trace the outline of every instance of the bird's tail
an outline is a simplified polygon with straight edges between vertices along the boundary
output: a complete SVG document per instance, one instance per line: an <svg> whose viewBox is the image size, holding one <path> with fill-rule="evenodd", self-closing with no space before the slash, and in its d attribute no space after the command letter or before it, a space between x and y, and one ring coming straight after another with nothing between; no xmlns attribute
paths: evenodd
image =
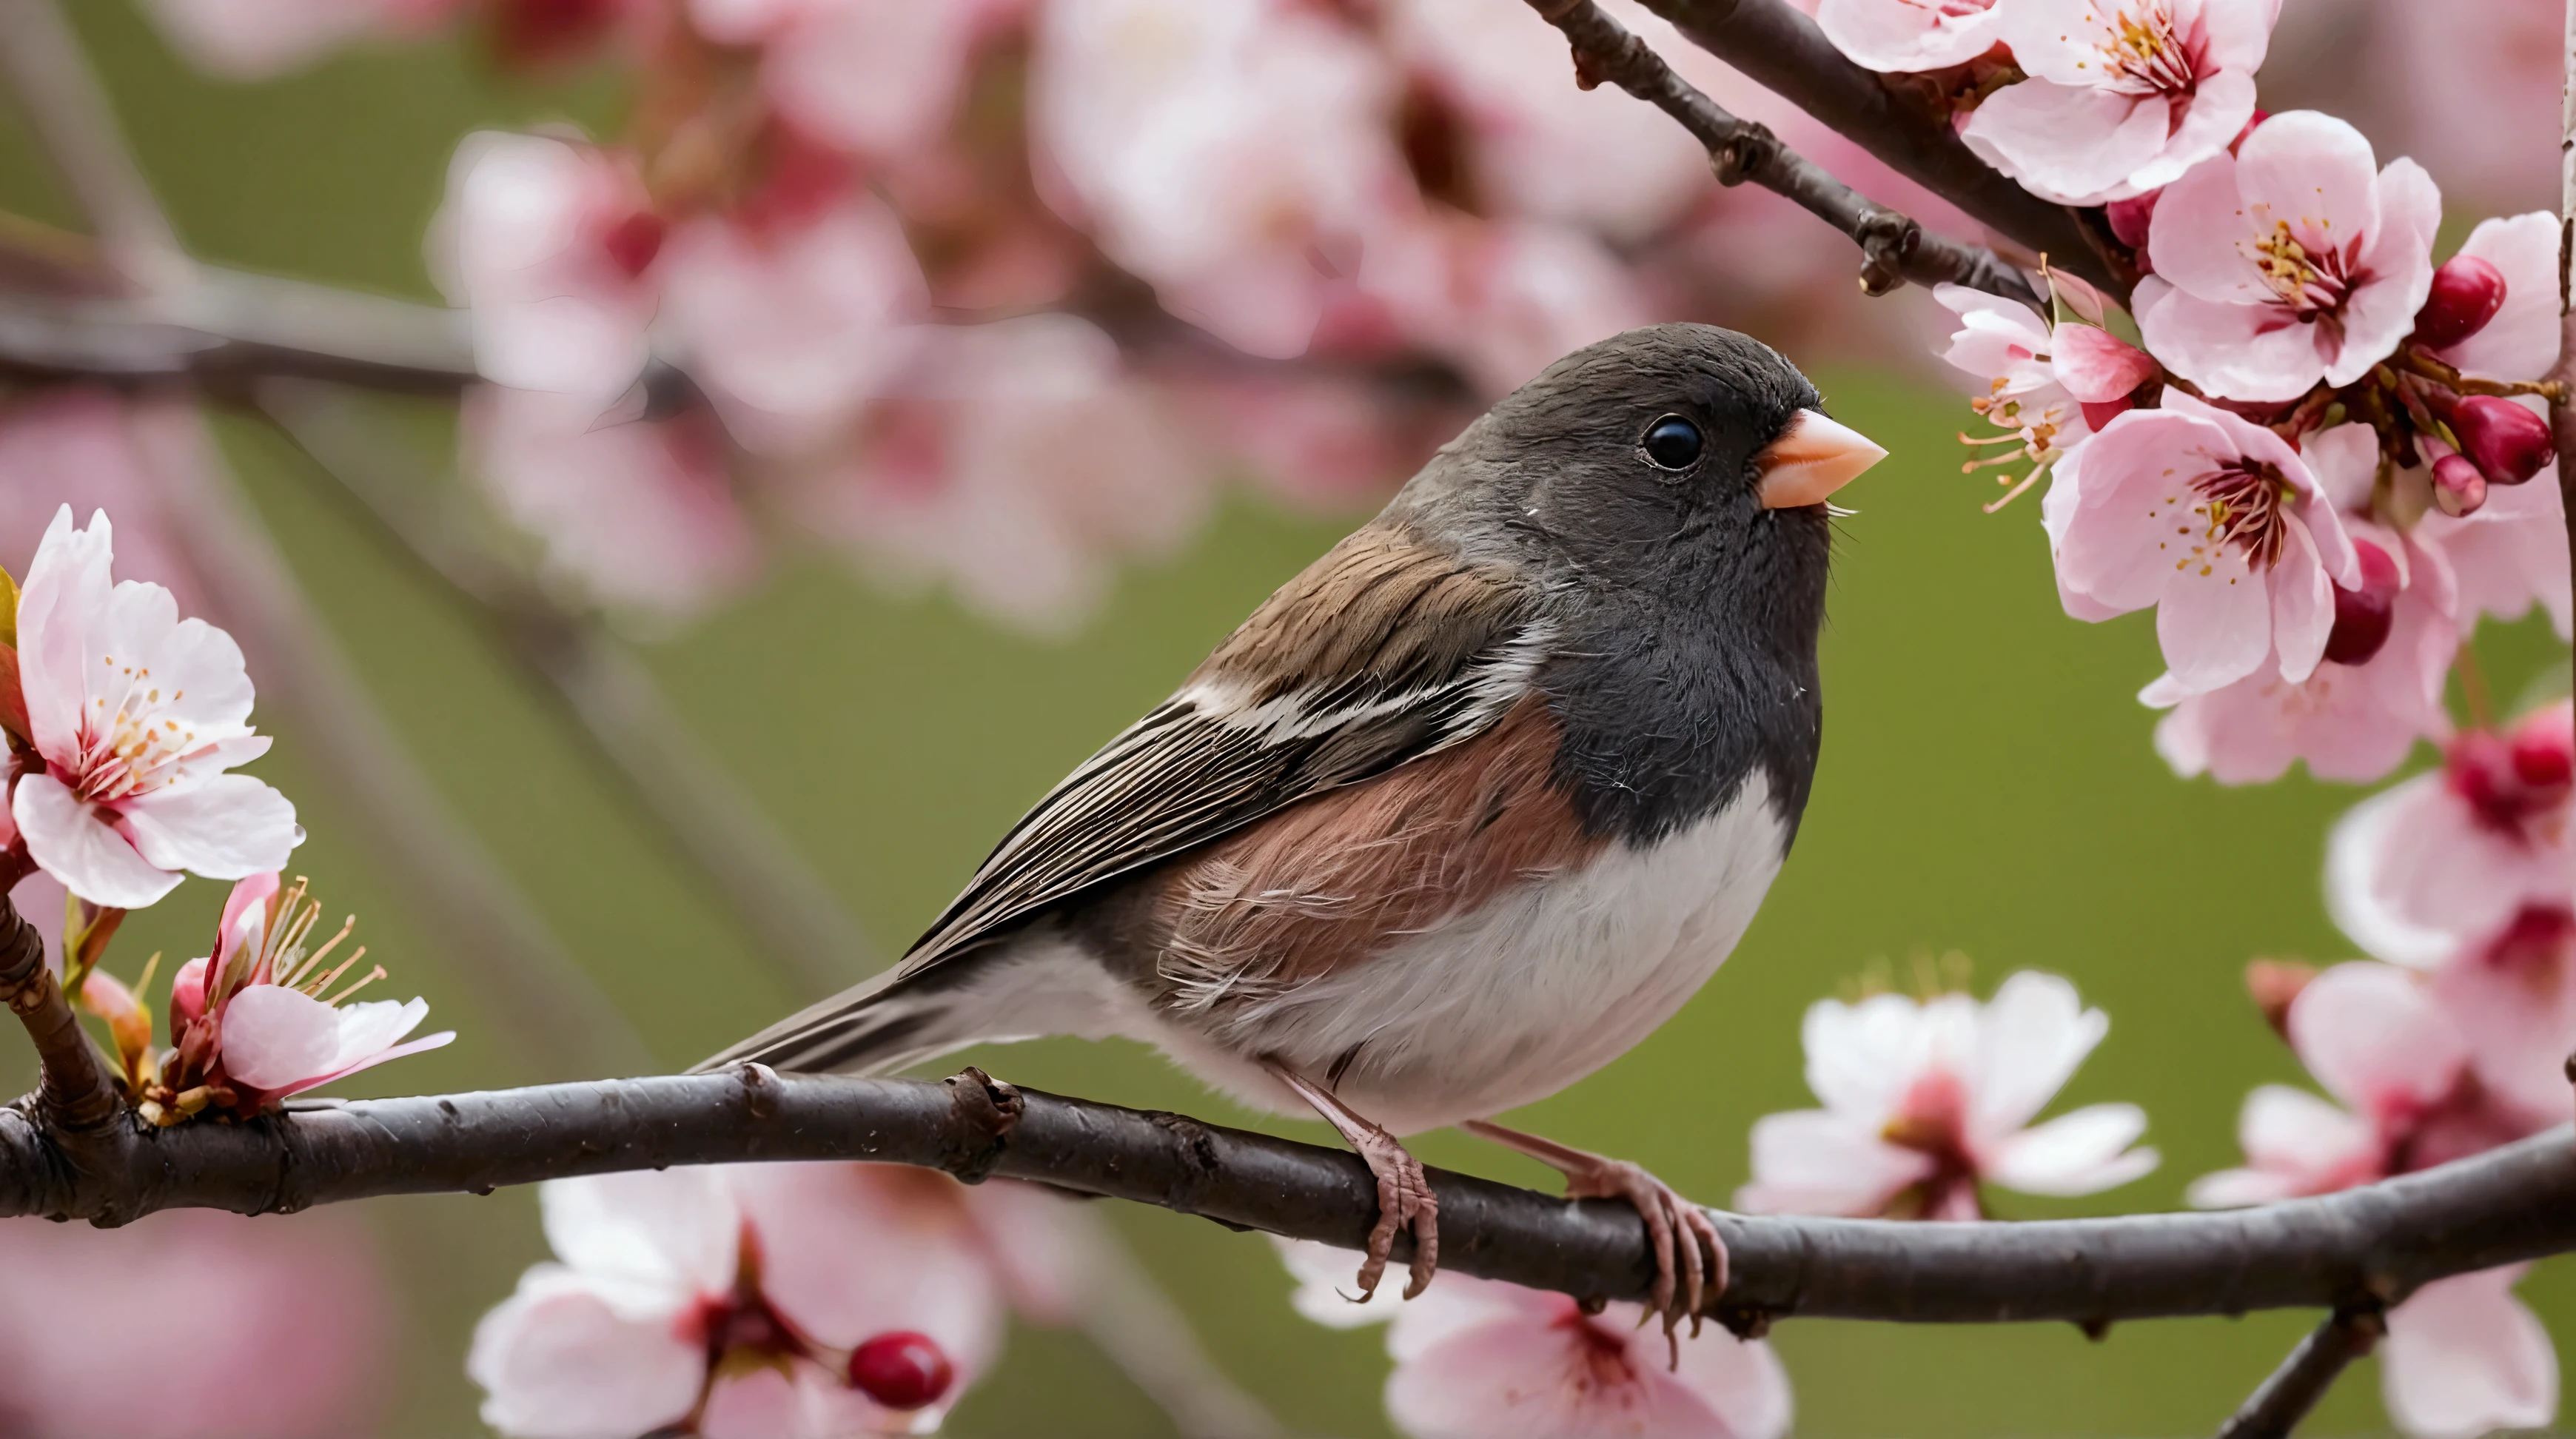
<svg viewBox="0 0 2576 1439"><path fill-rule="evenodd" d="M786 1072L868 1075L890 1073L997 1036L984 1031L972 987L955 984L945 968L907 974L901 965L782 1020L692 1067L692 1074L752 1061Z"/></svg>

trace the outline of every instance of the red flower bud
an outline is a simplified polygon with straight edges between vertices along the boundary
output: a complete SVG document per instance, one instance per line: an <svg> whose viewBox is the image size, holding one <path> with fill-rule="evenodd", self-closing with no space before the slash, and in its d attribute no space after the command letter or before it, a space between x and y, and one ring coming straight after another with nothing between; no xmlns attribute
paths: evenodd
<svg viewBox="0 0 2576 1439"><path fill-rule="evenodd" d="M2147 249L2153 215L2161 195L2160 188L2132 198L2112 201L2105 206L2105 217L2115 237L2133 250L2140 273L2154 273Z"/></svg>
<svg viewBox="0 0 2576 1439"><path fill-rule="evenodd" d="M2273 1029L2287 1039L2287 1013L2293 1002L2319 972L2316 967L2291 961L2256 959L2248 964L2243 978L2249 994Z"/></svg>
<svg viewBox="0 0 2576 1439"><path fill-rule="evenodd" d="M2460 400L2448 420L2460 440L2460 449L2494 485L2516 485L2527 481L2554 458L2548 423L2534 411L2501 396L2476 395Z"/></svg>
<svg viewBox="0 0 2576 1439"><path fill-rule="evenodd" d="M2576 783L2576 728L2571 728L2566 708L2554 706L2531 715L2514 729L2508 739L2512 770L2522 785L2552 803Z"/></svg>
<svg viewBox="0 0 2576 1439"><path fill-rule="evenodd" d="M661 217L650 211L638 211L617 222L601 238L602 246L623 274L632 279L640 277L656 257L665 237L667 227Z"/></svg>
<svg viewBox="0 0 2576 1439"><path fill-rule="evenodd" d="M2487 480L2475 465L2458 454L2446 454L2435 461L2431 474L2435 501L2445 514L2456 517L2472 513L2484 504L2487 494Z"/></svg>
<svg viewBox="0 0 2576 1439"><path fill-rule="evenodd" d="M2437 349L2452 346L2483 330L2499 310L2506 295L2506 280L2497 266L2476 256L2456 255L2435 271L2428 296L2416 317L2414 337L2421 345Z"/></svg>
<svg viewBox="0 0 2576 1439"><path fill-rule="evenodd" d="M849 1376L852 1384L882 1406L897 1411L918 1410L936 1402L947 1393L955 1378L954 1366L935 1341L918 1332L900 1331L873 1336L860 1344L850 1357Z"/></svg>
<svg viewBox="0 0 2576 1439"><path fill-rule="evenodd" d="M2368 540L2354 539L2361 580L2359 588L2334 587L2335 617L2322 657L2337 664L2360 665L2374 657L2384 645L2390 632L2400 579L2396 563L2381 546Z"/></svg>

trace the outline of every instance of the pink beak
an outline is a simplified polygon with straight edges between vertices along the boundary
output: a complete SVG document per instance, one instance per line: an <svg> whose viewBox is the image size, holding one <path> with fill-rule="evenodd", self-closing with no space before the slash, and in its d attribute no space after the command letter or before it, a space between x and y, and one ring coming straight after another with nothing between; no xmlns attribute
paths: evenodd
<svg viewBox="0 0 2576 1439"><path fill-rule="evenodd" d="M1822 503L1847 483L1885 457L1888 451L1855 431L1813 410L1800 410L1781 435L1755 457L1761 477L1758 486L1759 501L1766 508L1804 507Z"/></svg>

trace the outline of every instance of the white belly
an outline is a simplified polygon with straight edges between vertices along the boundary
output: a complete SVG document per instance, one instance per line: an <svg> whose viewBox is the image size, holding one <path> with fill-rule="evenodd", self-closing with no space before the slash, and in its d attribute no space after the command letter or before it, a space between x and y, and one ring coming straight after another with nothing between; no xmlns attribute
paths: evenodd
<svg viewBox="0 0 2576 1439"><path fill-rule="evenodd" d="M1257 1106L1295 1115L1310 1111L1253 1062L1267 1053L1320 1080L1340 1057L1358 1051L1334 1087L1355 1109L1400 1135L1493 1115L1547 1097L1600 1068L1657 1029L1712 976L1748 927L1781 863L1786 828L1772 810L1765 777L1757 770L1726 810L1645 850L1614 843L1587 867L1524 885L1474 914L1445 920L1366 962L1234 1011L1217 1029L1188 1028L1139 1009L1119 1029L1157 1044L1200 1077Z"/></svg>

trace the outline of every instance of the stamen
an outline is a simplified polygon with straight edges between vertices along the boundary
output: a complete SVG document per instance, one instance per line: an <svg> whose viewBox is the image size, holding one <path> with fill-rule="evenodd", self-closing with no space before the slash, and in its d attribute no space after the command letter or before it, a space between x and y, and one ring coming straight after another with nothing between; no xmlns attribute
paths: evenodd
<svg viewBox="0 0 2576 1439"><path fill-rule="evenodd" d="M380 964L372 968L370 972L336 997L324 1002L335 1007L346 1002L355 994L376 980L387 977L387 972ZM352 955L352 963L359 956ZM358 954L364 954L362 948Z"/></svg>

